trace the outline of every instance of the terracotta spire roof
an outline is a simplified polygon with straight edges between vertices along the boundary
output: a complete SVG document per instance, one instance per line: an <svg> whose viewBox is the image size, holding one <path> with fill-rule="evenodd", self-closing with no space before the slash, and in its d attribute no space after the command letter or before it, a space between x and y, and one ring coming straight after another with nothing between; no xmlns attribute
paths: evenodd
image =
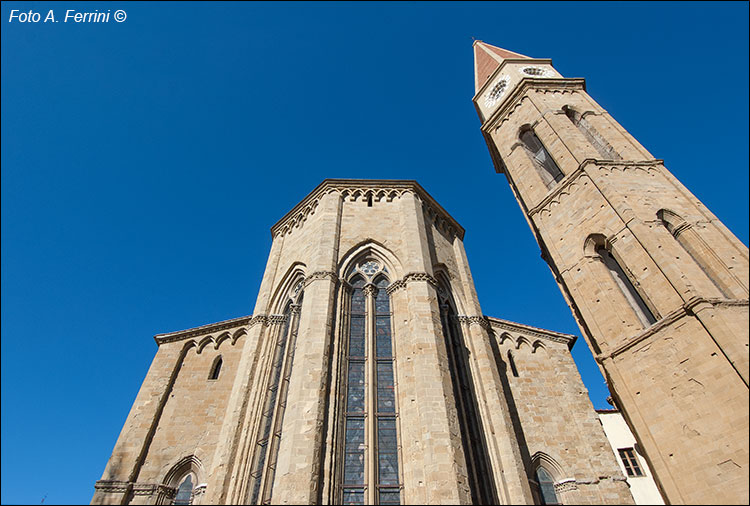
<svg viewBox="0 0 750 506"><path fill-rule="evenodd" d="M475 69L475 93L479 90L504 59L511 58L529 58L527 56L500 48L490 45L476 39L473 45L474 49Z"/></svg>

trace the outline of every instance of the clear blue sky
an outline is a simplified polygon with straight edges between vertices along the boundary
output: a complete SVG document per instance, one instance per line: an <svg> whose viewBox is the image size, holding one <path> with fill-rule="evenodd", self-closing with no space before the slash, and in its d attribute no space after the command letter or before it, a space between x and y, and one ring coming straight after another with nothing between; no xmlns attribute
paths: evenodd
<svg viewBox="0 0 750 506"><path fill-rule="evenodd" d="M747 245L748 239L748 3L472 3L296 4L2 2L2 503L88 503L156 350L152 335L251 314L270 245L270 227L324 178L414 178L465 227L467 253L485 314L564 332L580 334L502 175L495 175L471 100L473 93L472 37L534 57L548 57L565 77L586 77L588 92L657 157ZM126 22L94 24L8 22L11 9L42 11L125 9ZM581 338L573 351L595 406L605 408L606 388Z"/></svg>

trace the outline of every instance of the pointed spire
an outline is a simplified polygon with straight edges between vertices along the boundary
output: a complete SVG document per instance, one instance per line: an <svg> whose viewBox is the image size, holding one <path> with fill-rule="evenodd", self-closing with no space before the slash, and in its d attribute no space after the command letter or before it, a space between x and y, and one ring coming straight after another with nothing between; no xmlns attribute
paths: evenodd
<svg viewBox="0 0 750 506"><path fill-rule="evenodd" d="M492 74L504 59L513 58L530 58L521 54L490 45L479 40L475 40L473 44L475 65L475 92L478 92Z"/></svg>

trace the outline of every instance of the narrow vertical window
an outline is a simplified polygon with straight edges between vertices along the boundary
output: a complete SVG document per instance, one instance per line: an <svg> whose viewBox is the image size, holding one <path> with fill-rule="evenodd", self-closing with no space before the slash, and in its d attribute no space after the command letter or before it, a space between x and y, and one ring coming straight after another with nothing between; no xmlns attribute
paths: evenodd
<svg viewBox="0 0 750 506"><path fill-rule="evenodd" d="M299 304L293 304L290 299L285 306L283 327L278 335L274 346L259 431L251 473L250 504L269 503L271 499L283 419L285 410L289 379L291 375L297 333L299 325ZM302 295L298 297L301 302Z"/></svg>
<svg viewBox="0 0 750 506"><path fill-rule="evenodd" d="M218 356L215 360L210 371L208 379L210 380L214 380L218 379L222 365L222 357Z"/></svg>
<svg viewBox="0 0 750 506"><path fill-rule="evenodd" d="M564 106L563 110L569 119L578 129L595 149L603 159L612 160L621 160L621 157L609 143L596 130L584 117L571 107Z"/></svg>
<svg viewBox="0 0 750 506"><path fill-rule="evenodd" d="M622 449L618 449L618 452L621 459L626 470L628 477L634 477L645 476L639 465L639 463L633 448L624 448Z"/></svg>
<svg viewBox="0 0 750 506"><path fill-rule="evenodd" d="M564 178L563 174L549 153L539 139L531 129L526 129L521 133L520 138L535 164L539 173L547 188L550 189L558 182Z"/></svg>
<svg viewBox="0 0 750 506"><path fill-rule="evenodd" d="M554 488L554 480L545 468L539 466L536 471L536 478L539 486L542 504L549 505L555 505L560 504Z"/></svg>
<svg viewBox="0 0 750 506"><path fill-rule="evenodd" d="M351 282L351 294L349 300L349 316L346 357L345 403L343 421L343 469L341 487L343 504L401 504L401 486L399 466L398 415L395 390L396 390L390 298L387 289L389 283L378 263L371 261L358 267L358 272Z"/></svg>
<svg viewBox="0 0 750 506"><path fill-rule="evenodd" d="M631 305L631 307L645 328L654 324L656 319L651 311L646 304L617 261L605 247L601 246L596 249L601 260L608 269L613 279L622 293Z"/></svg>
<svg viewBox="0 0 750 506"><path fill-rule="evenodd" d="M365 283L361 277L357 277L352 283L352 292L350 304L349 340L347 350L347 369L344 448L343 504L365 504L365 459L366 455L365 432L365 393L366 385L365 362L366 358L365 333L365 299L363 288Z"/></svg>
<svg viewBox="0 0 750 506"><path fill-rule="evenodd" d="M450 301L446 300L441 305L441 320L448 358L448 363L456 406L463 448L472 500L473 504L493 504L497 503L494 492L492 471L487 462L487 454L484 440L481 430L473 384L466 356L466 349L460 327L457 323L455 311Z"/></svg>
<svg viewBox="0 0 750 506"><path fill-rule="evenodd" d="M378 289L375 299L375 342L377 397L376 415L377 435L376 445L377 451L377 491L379 504L400 504L398 449L396 426L396 417L390 307L389 296L386 290L388 283L386 279L382 277L375 283Z"/></svg>
<svg viewBox="0 0 750 506"><path fill-rule="evenodd" d="M513 376L515 377L519 377L518 371L511 351L509 350L508 349L507 356L509 365Z"/></svg>

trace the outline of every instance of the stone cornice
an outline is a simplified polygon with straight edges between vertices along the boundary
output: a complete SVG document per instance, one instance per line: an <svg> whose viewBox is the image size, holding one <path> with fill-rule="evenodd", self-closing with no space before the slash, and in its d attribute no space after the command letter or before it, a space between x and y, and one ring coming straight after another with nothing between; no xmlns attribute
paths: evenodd
<svg viewBox="0 0 750 506"><path fill-rule="evenodd" d="M493 128L507 116L514 108L525 96L527 91L531 89L544 90L581 90L585 91L585 80L581 78L538 78L524 77L515 87L511 93L502 101L500 105L484 122L481 129L486 138L488 138Z"/></svg>
<svg viewBox="0 0 750 506"><path fill-rule="evenodd" d="M384 199L389 201L407 192L416 195L422 202L429 217L436 217L443 223L446 230L455 233L462 241L465 231L448 212L443 209L415 180L381 180L359 179L326 179L271 227L271 237L281 236L304 223L309 215L314 213L322 197L329 193L337 193L344 198L348 197L352 200L371 196L378 200Z"/></svg>
<svg viewBox="0 0 750 506"><path fill-rule="evenodd" d="M577 336L539 328L493 317L485 316L491 327L521 334L525 336L531 336L550 341L566 344L571 350L577 338Z"/></svg>
<svg viewBox="0 0 750 506"><path fill-rule="evenodd" d="M602 353L595 356L595 360L600 363L607 359L614 358L675 322L684 317L692 315L701 310L700 306L747 306L749 302L748 299L732 299L710 298L694 297L687 301L681 306L671 312L643 331L627 340L607 353Z"/></svg>
<svg viewBox="0 0 750 506"><path fill-rule="evenodd" d="M530 217L544 210L548 210L553 202L559 203L561 196L570 192L566 191L584 174L592 180L592 175L586 170L589 165L596 165L601 169L615 170L620 167L622 171L630 167L635 167L649 169L656 166L663 166L663 160L659 159L642 160L636 161L588 159L584 159L576 170L568 174L558 183L554 187L537 205L529 209L528 214Z"/></svg>
<svg viewBox="0 0 750 506"><path fill-rule="evenodd" d="M158 345L181 340L200 335L212 333L249 324L252 318L252 315L231 319L183 330L169 333L158 334L153 337Z"/></svg>

